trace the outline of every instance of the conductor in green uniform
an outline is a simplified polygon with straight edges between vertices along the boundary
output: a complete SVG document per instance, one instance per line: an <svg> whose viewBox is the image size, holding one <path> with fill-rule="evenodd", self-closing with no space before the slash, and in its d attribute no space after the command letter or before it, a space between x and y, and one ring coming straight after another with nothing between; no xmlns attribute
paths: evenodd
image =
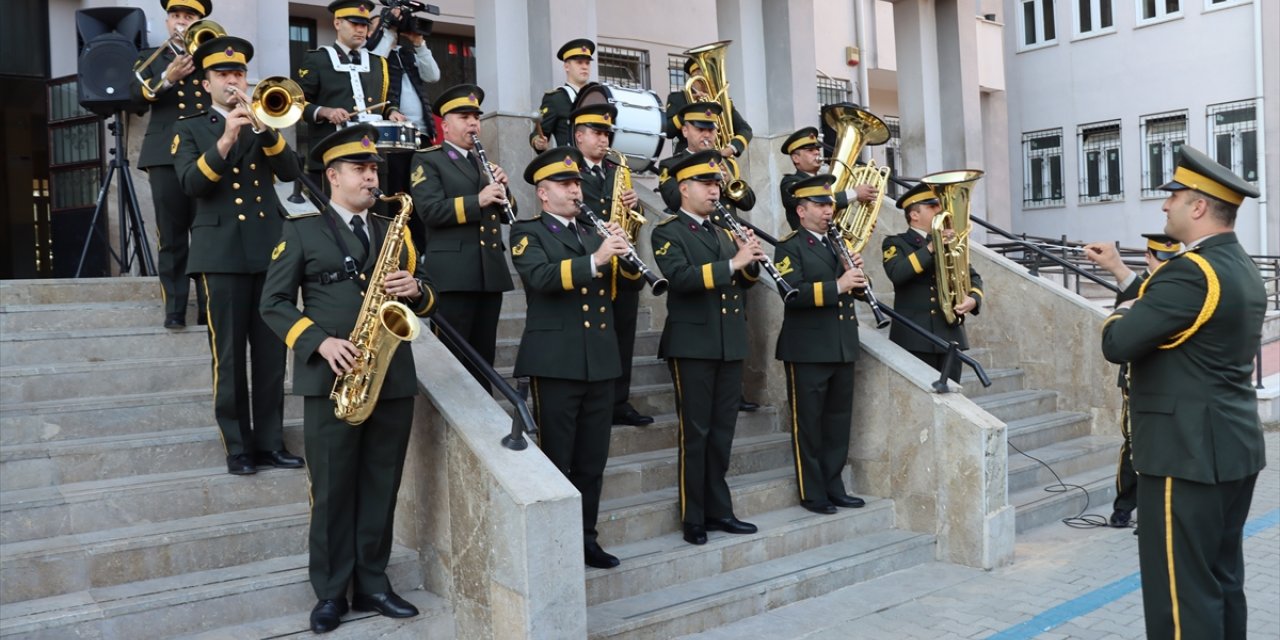
<svg viewBox="0 0 1280 640"><path fill-rule="evenodd" d="M858 323L853 303L866 289L866 280L857 255L852 266L844 262L826 232L834 211L833 175L817 175L793 182L790 197L795 203L801 228L784 238L777 246L774 261L779 272L799 293L785 304L783 326L777 338L776 358L785 362L790 406L787 420L793 442L792 448L801 507L817 513L834 514L837 507L860 508L866 502L847 493L840 475L848 459L854 390L854 365L859 353Z"/></svg>
<svg viewBox="0 0 1280 640"><path fill-rule="evenodd" d="M393 518L412 422L417 380L410 346L400 345L389 362L376 405L366 420L356 427L336 417L330 395L336 376L349 371L360 350L348 339L359 318L365 288L379 287L422 317L434 311L435 295L406 226L397 268L381 282L370 282L391 223L370 213L381 158L376 154L376 131L370 125L356 125L330 135L312 149L313 158L323 164L333 197L323 212L287 220L271 255L271 265L261 299L262 315L294 353L294 393L304 397L304 429L312 499L309 540L309 578L318 600L310 616L311 629L318 634L335 629L348 609L348 588L353 594L350 608L398 618L416 616L419 610L394 592L385 573L393 543ZM298 288L302 288L302 310L295 304ZM355 263L354 273L344 267L349 256Z"/></svg>
<svg viewBox="0 0 1280 640"><path fill-rule="evenodd" d="M611 236L603 241L590 223L579 218L581 154L571 147L557 147L540 154L525 168L524 179L535 186L543 214L512 226L511 237L513 261L523 283L529 309L513 375L530 378L534 417L540 429L539 444L543 452L581 493L585 564L599 569L618 566L619 559L603 550L597 540L596 522L610 437L614 380L621 374L612 301L614 286L640 287L639 280L618 277L618 257L627 253L628 245L618 224L608 224Z"/></svg>
<svg viewBox="0 0 1280 640"><path fill-rule="evenodd" d="M178 120L171 145L175 170L184 191L195 200L188 271L198 277L207 301L207 326L212 357L215 415L225 449L230 474L254 474L258 466L300 468L304 460L288 452L283 442L282 419L285 346L263 321L257 309L272 249L280 235L283 217L274 187L275 180L291 181L300 173L296 157L280 133L267 127L255 135L250 123L245 72L254 50L249 41L227 35L206 41L194 54L195 62L205 75L201 88L211 96L211 110Z"/></svg>
<svg viewBox="0 0 1280 640"><path fill-rule="evenodd" d="M1165 233L1185 246L1184 252L1161 265L1140 287L1137 299L1121 304L1103 325L1102 352L1111 363L1128 364L1134 467L1138 474L1139 551L1146 629L1148 638L1245 639L1247 623L1243 531L1258 474L1265 465L1263 436L1259 421L1256 392L1250 382L1259 345L1267 298L1259 272L1233 232L1237 211L1245 197L1258 197L1258 189L1192 147L1182 146L1172 180L1161 187L1171 193L1161 206L1166 215Z"/></svg>
<svg viewBox="0 0 1280 640"><path fill-rule="evenodd" d="M818 137L817 127L805 127L793 133L784 140L781 151L784 155L788 155L795 169L794 173L784 175L780 182L780 191L787 222L793 230L798 230L801 226L795 209L798 203L792 195L794 185L800 181L819 174L823 161L822 146ZM870 185L856 185L852 188L833 192L835 210L841 210L855 202L871 202L880 196L877 189Z"/></svg>
<svg viewBox="0 0 1280 640"><path fill-rule="evenodd" d="M747 240L738 240L711 220L719 194L723 157L711 150L689 155L670 168L670 179L678 184L681 198L676 215L656 225L651 237L658 268L671 285L666 296L668 313L659 345L659 356L667 360L676 394L678 426L679 509L685 541L697 545L706 544L708 529L740 534L755 533L758 527L735 518L726 479L741 393L743 362L747 354L747 329L744 313L745 291L758 280L758 261L765 256L758 240L748 232Z"/></svg>
<svg viewBox="0 0 1280 640"><path fill-rule="evenodd" d="M563 85L544 93L539 112L541 136L536 128L530 135L529 140L534 150L540 152L553 145L547 136L555 136L554 145L574 145L571 111L579 93L590 80L591 68L596 44L587 38L573 39L561 46L556 55L563 63L566 81Z"/></svg>

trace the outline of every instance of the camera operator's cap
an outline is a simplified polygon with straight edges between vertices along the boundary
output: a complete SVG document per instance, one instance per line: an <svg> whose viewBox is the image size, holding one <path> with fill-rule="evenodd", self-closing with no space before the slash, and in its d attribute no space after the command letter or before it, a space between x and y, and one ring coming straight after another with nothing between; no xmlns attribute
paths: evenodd
<svg viewBox="0 0 1280 640"><path fill-rule="evenodd" d="M820 144L818 138L818 131L816 127L806 127L798 130L786 138L782 146L782 154L788 155L800 150L812 148L820 148Z"/></svg>
<svg viewBox="0 0 1280 640"><path fill-rule="evenodd" d="M805 199L820 203L835 203L832 187L836 179L832 174L820 174L803 179L791 185L791 195L798 200Z"/></svg>
<svg viewBox="0 0 1280 640"><path fill-rule="evenodd" d="M938 204L938 199L934 191L926 183L919 183L901 196L896 202L897 208L905 210L914 204Z"/></svg>
<svg viewBox="0 0 1280 640"><path fill-rule="evenodd" d="M376 5L370 0L335 0L328 5L328 10L333 13L335 18L342 18L360 24L369 24L371 20L371 14Z"/></svg>
<svg viewBox="0 0 1280 640"><path fill-rule="evenodd" d="M431 35L434 23L432 20L420 17L413 16L411 20L405 22L404 33L415 33L425 37Z"/></svg>
<svg viewBox="0 0 1280 640"><path fill-rule="evenodd" d="M580 170L583 163L583 156L575 147L562 146L550 149L536 156L526 168L523 175L525 181L532 185L536 185L543 180L560 181L581 180Z"/></svg>
<svg viewBox="0 0 1280 640"><path fill-rule="evenodd" d="M589 39L581 38L572 40L562 45L557 54L557 58L564 61L579 57L584 57L592 60L596 47L595 43Z"/></svg>
<svg viewBox="0 0 1280 640"><path fill-rule="evenodd" d="M252 44L242 38L231 36L221 36L207 41L198 48L193 55L193 60L199 70L211 70L218 71L237 70L246 71L248 61L252 59L254 52Z"/></svg>
<svg viewBox="0 0 1280 640"><path fill-rule="evenodd" d="M312 160L319 162L326 166L335 161L359 163L375 162L380 163L384 160L378 155L376 144L378 137L377 129L371 124L363 123L340 129L328 135L313 147L310 154Z"/></svg>
<svg viewBox="0 0 1280 640"><path fill-rule="evenodd" d="M203 18L207 16L212 12L213 4L212 0L160 0L160 4L167 13L176 9L184 9L196 14Z"/></svg>
<svg viewBox="0 0 1280 640"><path fill-rule="evenodd" d="M699 128L710 129L718 126L718 118L723 112L723 108L719 103L711 102L692 102L680 108L676 115L676 122L681 126L687 122Z"/></svg>
<svg viewBox="0 0 1280 640"><path fill-rule="evenodd" d="M720 153L714 150L706 150L689 155L673 166L670 171L677 181L694 180L705 182L717 182L721 180L722 174L726 167Z"/></svg>
<svg viewBox="0 0 1280 640"><path fill-rule="evenodd" d="M572 112L571 119L573 126L583 125L607 133L613 132L618 113L618 109L611 104L603 102L584 106Z"/></svg>
<svg viewBox="0 0 1280 640"><path fill-rule="evenodd" d="M1141 234L1147 241L1146 247L1148 251L1159 252L1176 252L1181 251L1182 247L1181 243L1177 240L1165 234L1159 233L1150 233L1148 234Z"/></svg>
<svg viewBox="0 0 1280 640"><path fill-rule="evenodd" d="M1175 170L1171 181L1161 186L1161 190L1172 191L1190 189L1200 192L1233 205L1240 205L1246 197L1257 197L1261 194L1258 189L1203 153L1187 145L1183 145L1179 151Z"/></svg>
<svg viewBox="0 0 1280 640"><path fill-rule="evenodd" d="M484 92L480 87L470 84L460 84L452 87L443 92L436 100L433 105L433 109L437 116L443 117L450 113L474 113L479 114L483 113L480 106L484 98Z"/></svg>

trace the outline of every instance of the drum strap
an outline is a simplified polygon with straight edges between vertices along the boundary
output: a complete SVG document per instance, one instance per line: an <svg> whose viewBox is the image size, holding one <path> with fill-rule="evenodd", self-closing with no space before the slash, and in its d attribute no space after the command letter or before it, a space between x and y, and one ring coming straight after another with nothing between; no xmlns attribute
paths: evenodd
<svg viewBox="0 0 1280 640"><path fill-rule="evenodd" d="M353 102L352 108L367 105L361 75L370 71L370 54L366 49L360 49L352 53L353 55L359 53L360 63L344 64L340 62L336 47L327 45L322 47L329 56L334 69L348 74L352 90ZM378 115L367 112L359 113L355 121L366 122L381 119ZM345 104L342 108L348 108Z"/></svg>
<svg viewBox="0 0 1280 640"><path fill-rule="evenodd" d="M571 105L576 99L578 94L578 90L571 85L567 83L560 88L568 95Z"/></svg>

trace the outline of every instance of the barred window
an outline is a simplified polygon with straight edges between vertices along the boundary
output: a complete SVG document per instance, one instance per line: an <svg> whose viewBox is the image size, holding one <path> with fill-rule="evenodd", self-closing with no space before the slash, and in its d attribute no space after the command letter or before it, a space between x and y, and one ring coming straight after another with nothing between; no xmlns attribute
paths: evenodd
<svg viewBox="0 0 1280 640"><path fill-rule="evenodd" d="M1080 203L1086 203L1118 200L1123 198L1121 158L1120 121L1109 121L1078 126L1079 155L1081 160L1080 183Z"/></svg>
<svg viewBox="0 0 1280 640"><path fill-rule="evenodd" d="M1254 100L1240 101L1209 106L1207 110L1209 138L1208 145L1215 160L1246 180L1256 185L1258 181L1258 161L1256 104Z"/></svg>
<svg viewBox="0 0 1280 640"><path fill-rule="evenodd" d="M1171 178L1175 165L1177 152L1187 141L1187 112L1184 110L1143 116L1140 120L1144 150L1142 158L1143 179L1142 184L1142 198L1164 198L1167 194L1159 188Z"/></svg>
<svg viewBox="0 0 1280 640"><path fill-rule="evenodd" d="M1136 0L1138 23L1163 20L1178 17L1181 13L1180 0Z"/></svg>
<svg viewBox="0 0 1280 640"><path fill-rule="evenodd" d="M1062 128L1023 134L1024 176L1024 207L1039 207L1060 206L1064 204L1062 158L1063 153L1062 136Z"/></svg>
<svg viewBox="0 0 1280 640"><path fill-rule="evenodd" d="M900 119L896 116L883 116L882 119L888 128L890 136L887 142L881 147L884 151L885 163L891 170L891 176L898 177L902 167L900 139ZM886 195L892 198L898 198L904 190L897 183L890 181L886 188Z"/></svg>
<svg viewBox="0 0 1280 640"><path fill-rule="evenodd" d="M649 54L647 50L601 45L597 50L597 67L600 82L623 87L639 89L650 89L650 75Z"/></svg>
<svg viewBox="0 0 1280 640"><path fill-rule="evenodd" d="M104 119L84 109L78 102L78 83L76 75L52 80L48 86L49 116L51 203L54 211L94 206L102 177L102 131Z"/></svg>
<svg viewBox="0 0 1280 640"><path fill-rule="evenodd" d="M668 66L669 92L678 92L683 91L687 76L684 70L684 65L688 57L681 55L668 55Z"/></svg>
<svg viewBox="0 0 1280 640"><path fill-rule="evenodd" d="M1022 9L1019 24L1021 33L1020 48L1029 48L1052 43L1056 41L1055 0L1020 0Z"/></svg>
<svg viewBox="0 0 1280 640"><path fill-rule="evenodd" d="M817 99L820 106L837 103L851 101L852 93L851 83L849 80L818 76L817 79Z"/></svg>

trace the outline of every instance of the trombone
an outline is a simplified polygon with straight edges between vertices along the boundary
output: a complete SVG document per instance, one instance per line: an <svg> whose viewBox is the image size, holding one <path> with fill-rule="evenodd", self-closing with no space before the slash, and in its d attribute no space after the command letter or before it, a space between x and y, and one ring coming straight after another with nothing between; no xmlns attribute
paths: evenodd
<svg viewBox="0 0 1280 640"><path fill-rule="evenodd" d="M251 97L245 95L239 88L232 86L225 88L233 100L246 108L254 134L261 133L268 128L280 129L292 126L302 117L305 100L301 87L293 80L284 76L273 76L261 80L255 88Z"/></svg>
<svg viewBox="0 0 1280 640"><path fill-rule="evenodd" d="M180 26L176 29L177 33L166 40L166 45L176 56L187 55L193 55L200 46L211 39L226 35L226 30L217 22L207 19L201 19L184 28ZM148 68L166 47L160 45L146 60L134 65L134 75L139 82L144 96L149 100L154 100L156 95L163 87L163 80L153 85L141 76L141 70Z"/></svg>

